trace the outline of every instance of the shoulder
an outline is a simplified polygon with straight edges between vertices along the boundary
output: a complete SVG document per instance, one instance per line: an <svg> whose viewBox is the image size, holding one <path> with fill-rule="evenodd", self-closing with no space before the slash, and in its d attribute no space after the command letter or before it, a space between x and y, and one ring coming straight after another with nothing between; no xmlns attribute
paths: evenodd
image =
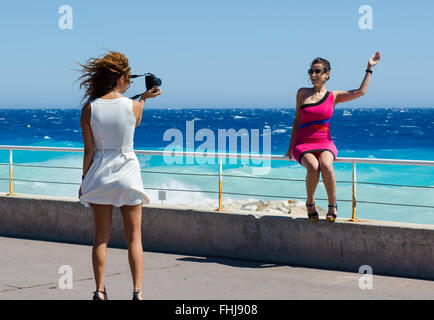
<svg viewBox="0 0 434 320"><path fill-rule="evenodd" d="M342 91L334 90L333 91L329 91L330 93L333 97L333 100L335 104L337 101L338 96L342 93Z"/></svg>
<svg viewBox="0 0 434 320"><path fill-rule="evenodd" d="M299 88L297 92L297 98L300 98L301 99L305 97L311 89L310 88L302 87L303 88Z"/></svg>
<svg viewBox="0 0 434 320"><path fill-rule="evenodd" d="M303 94L311 90L311 88L303 87L301 88L299 88L297 92L297 94Z"/></svg>
<svg viewBox="0 0 434 320"><path fill-rule="evenodd" d="M82 119L88 122L89 120L90 122L91 112L91 105L92 104L88 103L82 107L81 111L81 115Z"/></svg>
<svg viewBox="0 0 434 320"><path fill-rule="evenodd" d="M143 106L140 102L136 100L132 100L133 108L134 112L138 111L142 111L140 110L144 107Z"/></svg>
<svg viewBox="0 0 434 320"><path fill-rule="evenodd" d="M81 110L83 111L81 112L89 112L91 109L91 103L88 103L84 105Z"/></svg>
<svg viewBox="0 0 434 320"><path fill-rule="evenodd" d="M346 91L342 91L334 90L329 92L332 93L333 97L337 97L338 96L344 92Z"/></svg>
<svg viewBox="0 0 434 320"><path fill-rule="evenodd" d="M140 119L141 115L144 106L145 105L136 100L132 100L133 108L133 112L136 118L136 120Z"/></svg>
<svg viewBox="0 0 434 320"><path fill-rule="evenodd" d="M130 98L131 102L132 100L133 106L140 106L140 105L139 101L131 99Z"/></svg>

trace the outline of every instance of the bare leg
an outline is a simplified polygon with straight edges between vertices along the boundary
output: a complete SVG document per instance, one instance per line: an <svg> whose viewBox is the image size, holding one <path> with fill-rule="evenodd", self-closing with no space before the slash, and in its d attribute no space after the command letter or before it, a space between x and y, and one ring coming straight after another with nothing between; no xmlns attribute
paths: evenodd
<svg viewBox="0 0 434 320"><path fill-rule="evenodd" d="M329 151L325 151L321 153L319 158L321 175L322 175L323 181L328 197L329 205L336 205L336 182L333 164L334 157ZM336 208L330 208L330 206L328 211L337 214Z"/></svg>
<svg viewBox="0 0 434 320"><path fill-rule="evenodd" d="M110 237L110 233L112 218L112 205L103 205L91 204L93 209L94 225L94 241L92 251L92 259L95 282L96 282L96 290L105 291L104 278L104 274L106 263L106 256L107 248ZM103 299L103 295L99 293L100 298Z"/></svg>
<svg viewBox="0 0 434 320"><path fill-rule="evenodd" d="M319 179L319 161L313 154L309 153L303 156L302 160L302 164L307 170L306 181L307 203L312 204L314 203L314 195ZM314 207L308 207L308 213L312 213L316 211Z"/></svg>
<svg viewBox="0 0 434 320"><path fill-rule="evenodd" d="M122 206L121 210L123 218L125 235L128 247L128 256L133 282L134 290L141 290L142 286L143 264L143 253L141 231L142 208L142 204L134 206ZM140 291L139 298L142 299Z"/></svg>

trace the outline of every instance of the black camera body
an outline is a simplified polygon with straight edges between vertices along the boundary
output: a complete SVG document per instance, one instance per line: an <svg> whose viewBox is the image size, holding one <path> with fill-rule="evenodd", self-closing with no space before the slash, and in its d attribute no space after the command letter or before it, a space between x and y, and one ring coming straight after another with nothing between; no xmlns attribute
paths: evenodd
<svg viewBox="0 0 434 320"><path fill-rule="evenodd" d="M145 82L146 90L148 91L154 87L155 87L161 86L162 82L161 79L160 79L153 74L151 73L145 73L147 74L139 75L131 75L130 79L131 78L135 78L145 76ZM142 95L140 94L137 95L131 98L132 100L136 99ZM155 93L158 89L155 89L153 92Z"/></svg>
<svg viewBox="0 0 434 320"><path fill-rule="evenodd" d="M145 75L145 83L147 91L151 89L156 86L161 86L162 82L161 79L157 78L154 74L150 73L149 73Z"/></svg>

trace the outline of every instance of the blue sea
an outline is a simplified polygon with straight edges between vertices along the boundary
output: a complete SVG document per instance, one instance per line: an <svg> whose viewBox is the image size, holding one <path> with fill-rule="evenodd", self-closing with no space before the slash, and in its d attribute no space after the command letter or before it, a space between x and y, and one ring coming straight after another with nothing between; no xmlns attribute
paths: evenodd
<svg viewBox="0 0 434 320"><path fill-rule="evenodd" d="M260 109L187 109L173 108L169 109L145 109L141 125L135 130L135 150L163 150L172 143L185 150L200 150L205 140L199 138L201 132L207 133L207 147L214 145L217 152L219 130L226 129L242 130L249 140L247 147L253 154L254 131L259 132L259 154L284 155L288 149L295 109L274 108ZM338 157L425 160L434 160L434 108L336 108L330 128L332 137L338 149ZM380 220L427 224L434 224L434 167L398 165L357 164L357 200L357 218L364 220ZM143 181L151 202L160 203L156 189L164 188L168 190L165 203L187 203L192 205L218 207L218 164L211 161L203 163L199 158L179 161L170 165L162 156L139 155ZM68 147L83 147L80 125L80 109L12 110L0 109L0 145ZM239 160L223 164L223 201L242 199L280 200L289 198L305 202L305 169L295 162L272 160L269 171L260 173L260 179L250 178L262 164ZM19 193L77 197L81 177L82 154L32 151L14 151L14 192ZM351 217L351 189L352 165L345 163L335 163L337 186L338 212L340 217ZM0 192L9 192L8 169L9 152L0 150ZM327 198L324 186L320 182L316 194L316 204L327 209ZM241 137L235 149L230 149L230 143L226 143L226 151L246 151L241 146ZM175 131L182 135L182 140L163 139ZM190 130L196 137L196 141L188 138ZM270 149L265 148L265 141L270 141ZM214 134L215 141L209 141L210 134ZM402 185L406 187L389 186L389 184ZM193 192L172 190L193 190ZM63 183L55 184L46 181Z"/></svg>

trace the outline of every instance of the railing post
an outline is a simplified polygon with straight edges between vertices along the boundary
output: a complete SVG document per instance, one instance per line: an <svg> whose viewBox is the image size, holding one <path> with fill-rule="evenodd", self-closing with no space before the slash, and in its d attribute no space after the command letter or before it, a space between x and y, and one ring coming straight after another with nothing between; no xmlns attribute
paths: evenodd
<svg viewBox="0 0 434 320"><path fill-rule="evenodd" d="M356 211L357 191L357 186L356 167L356 162L352 162L352 218L351 220L353 221L357 221L356 215Z"/></svg>
<svg viewBox="0 0 434 320"><path fill-rule="evenodd" d="M9 149L9 194L7 195L13 195L13 160L12 149Z"/></svg>
<svg viewBox="0 0 434 320"><path fill-rule="evenodd" d="M219 206L217 210L220 211L222 211L223 210L222 205L222 158L220 157L218 157L219 169Z"/></svg>

